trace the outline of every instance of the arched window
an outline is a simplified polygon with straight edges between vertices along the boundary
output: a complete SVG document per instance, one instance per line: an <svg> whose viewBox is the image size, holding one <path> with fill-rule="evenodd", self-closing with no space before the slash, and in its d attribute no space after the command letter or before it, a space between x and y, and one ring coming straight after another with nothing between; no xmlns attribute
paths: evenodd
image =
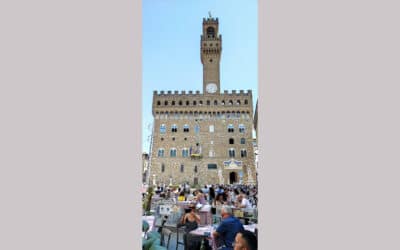
<svg viewBox="0 0 400 250"><path fill-rule="evenodd" d="M214 38L215 36L215 29L212 27L208 27L207 30L207 34L208 38Z"/></svg>
<svg viewBox="0 0 400 250"><path fill-rule="evenodd" d="M164 150L165 149L162 148L158 149L158 157L164 157Z"/></svg>
<svg viewBox="0 0 400 250"><path fill-rule="evenodd" d="M229 105L233 105L233 101L231 100L229 100Z"/></svg>
<svg viewBox="0 0 400 250"><path fill-rule="evenodd" d="M228 151L228 154L230 158L234 158L235 156L235 150L232 148L231 147Z"/></svg>
<svg viewBox="0 0 400 250"><path fill-rule="evenodd" d="M221 102L221 105L225 105L225 101L223 99Z"/></svg>
<svg viewBox="0 0 400 250"><path fill-rule="evenodd" d="M175 105L175 101L172 101L171 105L174 106Z"/></svg>
<svg viewBox="0 0 400 250"><path fill-rule="evenodd" d="M245 144L245 138L241 138L241 144Z"/></svg>
<svg viewBox="0 0 400 250"><path fill-rule="evenodd" d="M165 124L161 124L160 127L160 133L163 134L166 132L166 125Z"/></svg>
<svg viewBox="0 0 400 250"><path fill-rule="evenodd" d="M244 104L248 105L246 104L248 104L248 100L246 98L244 101Z"/></svg>
<svg viewBox="0 0 400 250"><path fill-rule="evenodd" d="M247 157L247 153L246 149L241 149L241 156L242 158Z"/></svg>
<svg viewBox="0 0 400 250"><path fill-rule="evenodd" d="M245 131L245 126L243 124L239 124L239 131L240 133L244 133Z"/></svg>
<svg viewBox="0 0 400 250"><path fill-rule="evenodd" d="M218 105L218 101L216 100L214 100L214 105L217 106Z"/></svg>
<svg viewBox="0 0 400 250"><path fill-rule="evenodd" d="M237 100L236 104L239 105L241 104L241 101L239 100Z"/></svg>
<svg viewBox="0 0 400 250"><path fill-rule="evenodd" d="M160 106L161 104L161 102L159 101L157 101L157 106Z"/></svg>
<svg viewBox="0 0 400 250"><path fill-rule="evenodd" d="M182 149L182 157L188 157L189 155L189 150L187 148L183 148L185 149Z"/></svg>
<svg viewBox="0 0 400 250"><path fill-rule="evenodd" d="M165 167L164 163L162 163L161 168L161 172L165 172Z"/></svg>
<svg viewBox="0 0 400 250"><path fill-rule="evenodd" d="M176 157L176 148L172 148L170 151L170 157Z"/></svg>
<svg viewBox="0 0 400 250"><path fill-rule="evenodd" d="M208 100L206 101L207 105L210 105L210 100Z"/></svg>
<svg viewBox="0 0 400 250"><path fill-rule="evenodd" d="M197 103L194 99L193 104L194 106L198 104Z"/></svg>
<svg viewBox="0 0 400 250"><path fill-rule="evenodd" d="M174 123L171 127L171 132L177 132L177 125L175 124Z"/></svg>
<svg viewBox="0 0 400 250"><path fill-rule="evenodd" d="M229 144L234 144L234 139L233 138L229 138Z"/></svg>
<svg viewBox="0 0 400 250"><path fill-rule="evenodd" d="M189 125L187 124L186 123L183 127L183 132L189 132Z"/></svg>
<svg viewBox="0 0 400 250"><path fill-rule="evenodd" d="M166 107L168 105L168 101L165 101L164 104Z"/></svg>
<svg viewBox="0 0 400 250"><path fill-rule="evenodd" d="M229 133L233 133L234 132L234 128L233 124L229 124L228 127L228 131Z"/></svg>
<svg viewBox="0 0 400 250"><path fill-rule="evenodd" d="M202 104L203 106L203 101L201 99L199 102L200 107Z"/></svg>
<svg viewBox="0 0 400 250"><path fill-rule="evenodd" d="M180 100L178 104L181 106L182 105L182 101Z"/></svg>
<svg viewBox="0 0 400 250"><path fill-rule="evenodd" d="M189 106L189 101L186 101L186 105Z"/></svg>

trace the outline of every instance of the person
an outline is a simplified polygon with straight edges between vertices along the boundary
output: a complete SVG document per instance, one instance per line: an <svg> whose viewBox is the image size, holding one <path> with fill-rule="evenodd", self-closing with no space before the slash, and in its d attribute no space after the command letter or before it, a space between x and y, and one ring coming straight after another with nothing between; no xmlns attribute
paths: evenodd
<svg viewBox="0 0 400 250"><path fill-rule="evenodd" d="M209 193L208 191L209 197L209 203L212 204L214 202L215 198L215 191L213 186L212 184L209 188Z"/></svg>
<svg viewBox="0 0 400 250"><path fill-rule="evenodd" d="M181 191L178 197L178 201L185 201L185 195L184 191Z"/></svg>
<svg viewBox="0 0 400 250"><path fill-rule="evenodd" d="M185 230L186 234L184 234L184 243L185 249L191 249L195 247L195 246L199 244L198 240L195 240L198 238L193 237L189 234L187 233L198 228L198 224L200 223L200 216L196 214L195 209L195 205L190 205L188 210L184 215L181 220L181 224L179 225L185 226Z"/></svg>
<svg viewBox="0 0 400 250"><path fill-rule="evenodd" d="M214 201L214 206L218 206L225 205L225 202L223 194L218 194L215 200Z"/></svg>
<svg viewBox="0 0 400 250"><path fill-rule="evenodd" d="M251 203L249 201L244 195L245 194L239 194L237 197L236 207L239 208L251 209L252 207Z"/></svg>
<svg viewBox="0 0 400 250"><path fill-rule="evenodd" d="M241 231L236 234L234 245L234 250L257 250L257 238L255 234L250 231L246 230L242 231Z"/></svg>
<svg viewBox="0 0 400 250"><path fill-rule="evenodd" d="M196 201L202 205L203 205L207 204L204 194L201 189L199 189L196 194Z"/></svg>
<svg viewBox="0 0 400 250"><path fill-rule="evenodd" d="M231 207L224 205L221 209L221 214L222 220L220 224L217 228L213 233L213 237L223 246L217 249L226 250L232 250L233 248L233 243L235 239L236 234L241 231L245 231L242 223L236 218L232 215L232 211Z"/></svg>

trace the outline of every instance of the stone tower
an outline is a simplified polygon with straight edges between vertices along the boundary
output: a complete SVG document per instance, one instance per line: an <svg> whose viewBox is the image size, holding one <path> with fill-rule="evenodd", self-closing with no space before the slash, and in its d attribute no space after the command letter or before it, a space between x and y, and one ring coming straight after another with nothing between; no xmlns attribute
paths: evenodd
<svg viewBox="0 0 400 250"><path fill-rule="evenodd" d="M251 90L220 91L220 78L221 36L218 32L218 18L203 18L201 41L201 61L203 65L203 94L198 91L180 91L162 90L153 92L152 114L154 118L150 159L150 184L181 184L185 181L195 185L214 184L224 184L241 183L250 184L255 183L256 177L255 161L253 143L253 99Z"/></svg>
<svg viewBox="0 0 400 250"><path fill-rule="evenodd" d="M222 49L222 38L218 31L219 26L218 22L218 18L212 18L210 14L209 18L204 18L202 26L203 26L201 38L201 61L203 65L203 93L208 94L216 94L220 92L220 61Z"/></svg>

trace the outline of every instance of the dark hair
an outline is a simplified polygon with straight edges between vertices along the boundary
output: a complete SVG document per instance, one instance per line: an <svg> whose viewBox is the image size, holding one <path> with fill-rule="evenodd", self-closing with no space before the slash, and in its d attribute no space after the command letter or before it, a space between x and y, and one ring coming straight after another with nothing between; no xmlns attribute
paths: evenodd
<svg viewBox="0 0 400 250"><path fill-rule="evenodd" d="M241 234L241 236L246 243L247 247L248 245L249 250L257 250L257 245L258 241L256 236L253 232L246 230L242 230L244 231L237 232Z"/></svg>

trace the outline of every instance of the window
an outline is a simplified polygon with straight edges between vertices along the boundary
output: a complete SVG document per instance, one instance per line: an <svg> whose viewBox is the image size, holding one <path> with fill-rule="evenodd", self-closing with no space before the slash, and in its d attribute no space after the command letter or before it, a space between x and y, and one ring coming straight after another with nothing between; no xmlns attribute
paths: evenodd
<svg viewBox="0 0 400 250"><path fill-rule="evenodd" d="M186 105L189 106L189 101L186 101Z"/></svg>
<svg viewBox="0 0 400 250"><path fill-rule="evenodd" d="M229 157L234 158L235 156L235 150L232 148L230 148L228 152Z"/></svg>
<svg viewBox="0 0 400 250"><path fill-rule="evenodd" d="M239 105L241 104L241 101L239 100L237 100L236 104Z"/></svg>
<svg viewBox="0 0 400 250"><path fill-rule="evenodd" d="M240 142L242 143L240 144L245 144L245 138L241 138Z"/></svg>
<svg viewBox="0 0 400 250"><path fill-rule="evenodd" d="M228 132L233 133L234 131L234 126L231 124L229 124L228 127Z"/></svg>
<svg viewBox="0 0 400 250"><path fill-rule="evenodd" d="M183 128L183 132L189 132L189 125L187 124L185 124Z"/></svg>
<svg viewBox="0 0 400 250"><path fill-rule="evenodd" d="M158 157L164 157L164 149L162 148L161 147L158 151Z"/></svg>
<svg viewBox="0 0 400 250"><path fill-rule="evenodd" d="M209 153L209 157L214 157L215 156L215 152L212 150L210 150Z"/></svg>
<svg viewBox="0 0 400 250"><path fill-rule="evenodd" d="M230 99L228 104L230 105L233 105L233 101L231 100Z"/></svg>
<svg viewBox="0 0 400 250"><path fill-rule="evenodd" d="M210 100L208 100L206 101L207 105L210 105Z"/></svg>
<svg viewBox="0 0 400 250"><path fill-rule="evenodd" d="M165 172L165 165L163 163L161 166L161 172Z"/></svg>
<svg viewBox="0 0 400 250"><path fill-rule="evenodd" d="M175 101L172 101L171 105L174 106L175 105Z"/></svg>
<svg viewBox="0 0 400 250"><path fill-rule="evenodd" d="M203 101L201 99L199 102L200 107L202 104L203 106Z"/></svg>
<svg viewBox="0 0 400 250"><path fill-rule="evenodd" d="M244 149L242 149L241 151L241 155L242 159L243 157L247 157L247 151Z"/></svg>
<svg viewBox="0 0 400 250"><path fill-rule="evenodd" d="M171 127L171 132L177 132L177 125L175 124L174 123Z"/></svg>
<svg viewBox="0 0 400 250"><path fill-rule="evenodd" d="M218 105L218 101L216 100L214 100L214 104L215 106Z"/></svg>
<svg viewBox="0 0 400 250"><path fill-rule="evenodd" d="M221 105L225 105L225 101L223 99L221 102Z"/></svg>
<svg viewBox="0 0 400 250"><path fill-rule="evenodd" d="M248 100L246 100L248 99L244 100L244 104L248 105L246 104L248 104Z"/></svg>
<svg viewBox="0 0 400 250"><path fill-rule="evenodd" d="M178 105L179 103L180 107L182 105L182 101L179 101Z"/></svg>
<svg viewBox="0 0 400 250"><path fill-rule="evenodd" d="M197 173L198 171L198 167L196 165L194 168L194 172Z"/></svg>
<svg viewBox="0 0 400 250"><path fill-rule="evenodd" d="M207 30L207 34L208 38L214 38L215 34L215 29L212 27L208 27Z"/></svg>
<svg viewBox="0 0 400 250"><path fill-rule="evenodd" d="M234 139L232 138L229 139L229 144L234 144Z"/></svg>
<svg viewBox="0 0 400 250"><path fill-rule="evenodd" d="M159 101L157 101L157 106L160 106L161 104L161 102Z"/></svg>
<svg viewBox="0 0 400 250"><path fill-rule="evenodd" d="M166 107L168 105L168 101L165 101L164 104Z"/></svg>
<svg viewBox="0 0 400 250"><path fill-rule="evenodd" d="M165 124L161 124L160 127L160 133L163 134L166 132L166 125Z"/></svg>
<svg viewBox="0 0 400 250"><path fill-rule="evenodd" d="M189 152L187 148L183 148L185 149L182 149L182 157L188 157L189 156Z"/></svg>
<svg viewBox="0 0 400 250"><path fill-rule="evenodd" d="M195 133L198 134L200 131L200 126L196 124L194 128Z"/></svg>
<svg viewBox="0 0 400 250"><path fill-rule="evenodd" d="M243 124L239 124L239 131L240 133L244 133L245 131L245 126Z"/></svg>
<svg viewBox="0 0 400 250"><path fill-rule="evenodd" d="M193 101L193 104L194 106L198 104L197 103L196 101Z"/></svg>
<svg viewBox="0 0 400 250"><path fill-rule="evenodd" d="M183 174L184 170L184 165L182 163L180 167L180 172L182 172Z"/></svg>
<svg viewBox="0 0 400 250"><path fill-rule="evenodd" d="M209 128L209 132L212 133L214 132L214 125L210 125Z"/></svg>
<svg viewBox="0 0 400 250"><path fill-rule="evenodd" d="M208 169L217 169L217 164L208 164L207 167L208 165Z"/></svg>
<svg viewBox="0 0 400 250"><path fill-rule="evenodd" d="M170 157L176 157L176 149L174 148L173 147L170 151Z"/></svg>

